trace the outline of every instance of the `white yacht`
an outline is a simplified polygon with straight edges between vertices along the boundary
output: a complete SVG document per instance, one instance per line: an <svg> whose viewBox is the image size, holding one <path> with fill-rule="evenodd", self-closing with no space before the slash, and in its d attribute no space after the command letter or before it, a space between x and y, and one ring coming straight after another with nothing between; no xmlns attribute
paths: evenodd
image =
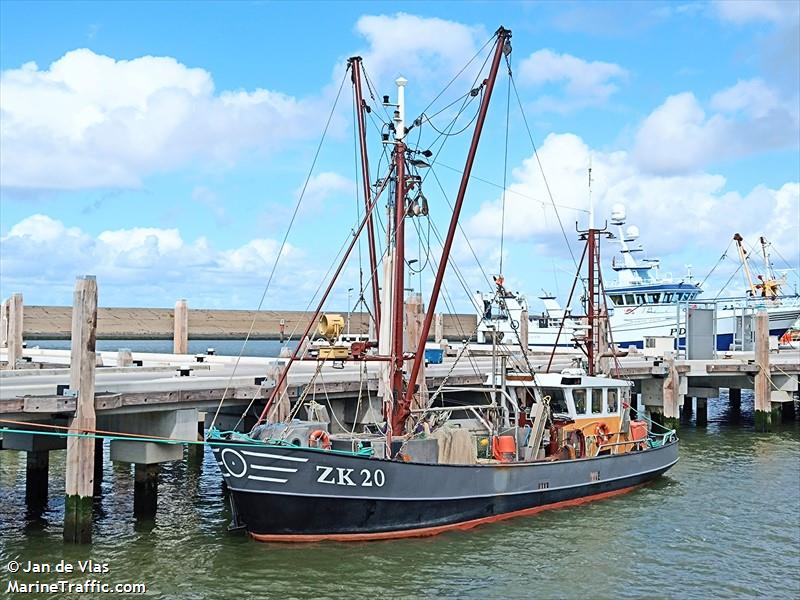
<svg viewBox="0 0 800 600"><path fill-rule="evenodd" d="M613 343L619 347L644 347L644 337L673 337L680 347L685 343L686 310L693 306L706 306L712 302L716 308L716 350L728 351L735 348L749 335L743 315L764 309L769 313L770 335L782 336L800 316L800 296L782 294L781 287L786 281L776 277L771 271L753 278L750 272L749 261L738 234L734 236L748 283L747 291L738 297L703 300L701 285L693 281L690 274L680 279L661 273L659 259L639 258L645 252L641 244L634 245L640 235L636 226L625 227L626 218L624 205L614 205L610 223L615 230L610 241L619 245L619 254L613 257L611 268L617 275L617 281L605 287ZM518 345L522 311L528 311L528 345L532 347L573 346L585 330L585 321L580 314L572 315L570 309L563 309L552 295L546 294L539 297L545 308L540 314L531 314L525 294L505 291L502 298L496 298L496 293L477 292L473 299L481 321L477 334L477 343L491 343L491 331L502 333L503 344ZM501 300L506 306L505 313L497 304ZM769 268L769 261L765 253L765 263Z"/></svg>

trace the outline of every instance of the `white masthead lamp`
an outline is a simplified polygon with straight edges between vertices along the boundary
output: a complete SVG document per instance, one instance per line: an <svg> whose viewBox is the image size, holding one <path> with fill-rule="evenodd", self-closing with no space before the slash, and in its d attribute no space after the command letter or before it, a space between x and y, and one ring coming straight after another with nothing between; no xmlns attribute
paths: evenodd
<svg viewBox="0 0 800 600"><path fill-rule="evenodd" d="M393 121L395 125L395 141L402 141L405 136L405 104L404 89L408 82L408 80L401 76L397 78L395 82L397 86L397 109L395 112Z"/></svg>

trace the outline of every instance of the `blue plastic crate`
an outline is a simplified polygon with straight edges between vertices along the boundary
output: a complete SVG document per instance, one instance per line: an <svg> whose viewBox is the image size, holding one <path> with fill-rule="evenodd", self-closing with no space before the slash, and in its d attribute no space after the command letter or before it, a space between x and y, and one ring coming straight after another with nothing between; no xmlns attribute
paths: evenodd
<svg viewBox="0 0 800 600"><path fill-rule="evenodd" d="M433 364L440 364L443 362L444 350L440 348L431 348L429 349L425 349L424 355L426 363Z"/></svg>

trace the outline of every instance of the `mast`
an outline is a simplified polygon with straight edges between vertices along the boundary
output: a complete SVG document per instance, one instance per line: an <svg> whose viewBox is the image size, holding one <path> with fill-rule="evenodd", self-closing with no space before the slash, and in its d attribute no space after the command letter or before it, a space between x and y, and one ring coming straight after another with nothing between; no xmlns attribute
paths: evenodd
<svg viewBox="0 0 800 600"><path fill-rule="evenodd" d="M369 209L371 192L368 155L366 137L365 110L366 106L363 99L361 80L361 67L362 57L354 56L348 60L352 68L352 80L354 88L354 98L360 151L362 180L365 208ZM372 290L374 317L376 335L379 341L380 307L380 296L378 282L376 249L374 228L371 211L368 217L366 226L368 238L368 249L370 269L369 279Z"/></svg>
<svg viewBox="0 0 800 600"><path fill-rule="evenodd" d="M735 233L733 238L736 242L739 255L747 281L749 288L749 293L752 297L757 295L756 287L753 282L748 263L747 257L747 253L743 246L743 238L739 233Z"/></svg>
<svg viewBox="0 0 800 600"><path fill-rule="evenodd" d="M599 263L599 259L597 245L597 232L594 221L594 208L591 190L592 178L591 162L588 170L589 186L589 226L587 242L587 251L589 256L588 269L588 289L587 312L589 331L589 335L586 342L587 348L587 356L589 368L589 375L594 375L595 367L595 359L594 354L597 346L595 342L595 335L597 328L595 322L595 291L597 283L596 281L595 266Z"/></svg>
<svg viewBox="0 0 800 600"><path fill-rule="evenodd" d="M764 263L764 268L765 276L771 279L775 279L775 275L773 271L767 247L768 242L764 236L759 237L760 241Z"/></svg>
<svg viewBox="0 0 800 600"><path fill-rule="evenodd" d="M403 377L404 333L403 321L404 313L404 292L405 254L404 249L406 206L405 197L406 193L405 166L406 145L404 144L405 132L405 111L404 90L407 83L406 79L400 77L396 80L397 88L397 109L394 114L394 132L395 200L394 204L395 218L395 238L393 262L394 274L392 316L392 351L391 384L394 403L399 403L405 390ZM392 423L392 429L395 430L396 423Z"/></svg>
<svg viewBox="0 0 800 600"><path fill-rule="evenodd" d="M603 310L604 302L601 275L600 240L601 235L612 237L606 226L601 229L595 225L594 203L592 192L592 168L590 163L588 171L589 201L589 229L584 231L578 230L581 239L586 241L584 253L588 260L588 269L586 300L587 326L586 351L589 375L594 375L597 371L599 355L603 346L602 340L603 328L599 326L601 319L608 317Z"/></svg>
<svg viewBox="0 0 800 600"><path fill-rule="evenodd" d="M470 147L446 237L438 267L415 355L409 379L410 383L400 404L396 407L393 426L399 434L403 431L414 391L414 387L424 356L425 340L427 340L450 253L472 168L499 68L503 55L511 52L510 43L511 31L501 27L496 32L497 37L489 75L484 82L486 87L479 111Z"/></svg>

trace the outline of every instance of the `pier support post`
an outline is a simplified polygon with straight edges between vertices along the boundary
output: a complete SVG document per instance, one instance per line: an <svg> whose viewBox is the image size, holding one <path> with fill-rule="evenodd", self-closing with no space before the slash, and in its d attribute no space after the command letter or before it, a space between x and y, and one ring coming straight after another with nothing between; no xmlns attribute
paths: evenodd
<svg viewBox="0 0 800 600"><path fill-rule="evenodd" d="M696 426L706 426L708 423L708 415L707 411L708 407L708 399L703 397L695 397L696 409Z"/></svg>
<svg viewBox="0 0 800 600"><path fill-rule="evenodd" d="M692 397L688 396L684 396L684 397L681 415L681 420L685 423L690 423L692 418L693 410L693 401Z"/></svg>
<svg viewBox="0 0 800 600"><path fill-rule="evenodd" d="M99 437L95 439L94 462L93 497L100 497L102 493L103 470L104 466L104 439Z"/></svg>
<svg viewBox="0 0 800 600"><path fill-rule="evenodd" d="M96 430L95 401L96 331L97 319L97 283L93 275L76 280L73 308L70 373L70 391L77 395L77 408L69 428L70 434L76 434ZM65 493L64 541L75 543L85 543L91 541L92 500L94 492L94 469L95 439L71 435L67 441Z"/></svg>
<svg viewBox="0 0 800 600"><path fill-rule="evenodd" d="M786 402L780 403L780 409L781 419L783 423L790 422L795 420L797 414L795 408L795 402L793 401Z"/></svg>
<svg viewBox="0 0 800 600"><path fill-rule="evenodd" d="M202 468L202 464L204 457L204 450L205 448L203 444L189 444L187 448L187 466L198 471ZM203 441L205 438L205 421L206 413L202 412L197 412L197 441Z"/></svg>
<svg viewBox="0 0 800 600"><path fill-rule="evenodd" d="M40 509L47 505L48 499L49 450L34 450L26 452L26 479L25 498L27 506L34 509Z"/></svg>
<svg viewBox="0 0 800 600"><path fill-rule="evenodd" d="M6 368L11 370L16 369L18 360L22 358L23 354L23 297L21 293L14 293L8 301L7 309L8 311L7 344L8 351L7 356L8 363Z"/></svg>
<svg viewBox="0 0 800 600"><path fill-rule="evenodd" d="M755 376L754 390L755 400L755 425L756 431L768 431L772 424L771 388L770 373L768 312L761 310L755 316L755 358L759 370Z"/></svg>
<svg viewBox="0 0 800 600"><path fill-rule="evenodd" d="M741 418L741 388L729 388L728 393L729 405L729 409L728 413L730 422L739 422Z"/></svg>
<svg viewBox="0 0 800 600"><path fill-rule="evenodd" d="M180 299L175 303L174 318L174 354L188 354L188 305L186 299Z"/></svg>
<svg viewBox="0 0 800 600"><path fill-rule="evenodd" d="M155 516L157 508L158 486L158 477L160 469L160 465L157 463L153 464L135 464L134 473L134 517L141 519L147 519Z"/></svg>

